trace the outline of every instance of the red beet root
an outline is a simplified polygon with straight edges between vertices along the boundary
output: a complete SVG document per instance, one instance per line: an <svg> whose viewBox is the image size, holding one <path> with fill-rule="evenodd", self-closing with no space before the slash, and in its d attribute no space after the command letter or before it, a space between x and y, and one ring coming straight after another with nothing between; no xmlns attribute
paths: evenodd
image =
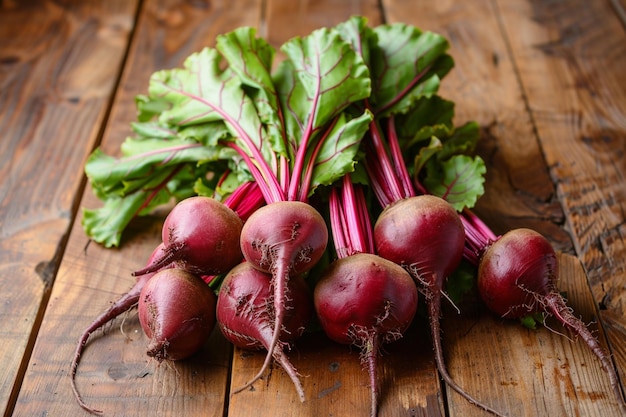
<svg viewBox="0 0 626 417"><path fill-rule="evenodd" d="M238 215L224 204L214 199L207 197L195 196L181 201L173 208L166 218L162 230L162 240L165 246L163 255L151 265L133 274L138 275L156 271L169 264L175 262L177 267L198 275L212 275L224 273L241 261L242 257L239 241L241 230L243 223Z"/></svg>
<svg viewBox="0 0 626 417"><path fill-rule="evenodd" d="M138 303L141 290L155 273L149 273L138 276L135 284L128 292L123 295L103 313L98 316L83 332L78 342L70 369L72 390L77 401L82 408L91 413L96 414L102 414L102 411L90 407L83 401L77 388L75 379L81 356L89 338L93 332L116 318L123 313L129 310ZM156 259L160 258L163 254L164 245L161 242L152 253L147 263L148 266L152 265Z"/></svg>
<svg viewBox="0 0 626 417"><path fill-rule="evenodd" d="M267 205L254 212L245 223L241 233L241 249L245 258L253 267L271 274L271 284L274 293L273 302L274 332L265 361L260 371L249 384L259 379L270 364L274 349L278 344L286 313L287 291L288 283L291 277L307 271L315 265L324 253L328 240L328 231L323 217L309 204L297 201L279 201Z"/></svg>
<svg viewBox="0 0 626 417"><path fill-rule="evenodd" d="M540 312L552 315L569 330L580 337L597 357L608 374L613 389L622 409L626 410L617 374L610 358L584 323L572 313L571 309L567 306L558 289L558 261L553 247L542 235L530 229L521 228L509 231L486 248L480 260L478 272L478 290L488 308L502 317L514 319Z"/></svg>
<svg viewBox="0 0 626 417"><path fill-rule="evenodd" d="M339 343L356 345L361 349L363 362L367 367L370 375L371 397L371 417L376 416L378 407L377 360L382 345L399 339L411 323L416 311L418 299L417 289L410 275L400 266L376 255L363 253L359 253L335 260L325 272L315 288L314 295L314 304L322 327L329 338Z"/></svg>
<svg viewBox="0 0 626 417"><path fill-rule="evenodd" d="M270 349L273 339L274 313L273 292L270 286L270 275L255 268L249 262L244 262L228 272L221 286L217 304L217 318L218 326L226 339L238 347L249 350ZM292 380L301 400L304 401L304 392L296 371L284 352L284 348L302 334L312 315L313 310L310 292L302 276L294 276L289 280L286 290L287 294L286 311L280 334L280 342L271 352L272 357L278 362ZM248 383L234 392L240 392L252 384Z"/></svg>
<svg viewBox="0 0 626 417"><path fill-rule="evenodd" d="M208 338L215 325L215 316L216 296L206 283L196 276L180 269L165 269L155 274L141 291L138 308L138 314L141 325L145 333L150 340L147 349L147 354L160 362L164 360L178 360L186 358L197 352Z"/></svg>
<svg viewBox="0 0 626 417"><path fill-rule="evenodd" d="M421 195L396 201L385 208L379 217L374 227L374 238L377 254L402 266L410 273L426 300L437 367L441 376L449 386L470 402L496 415L501 414L475 399L456 383L448 373L443 356L440 326L441 300L445 280L458 266L463 256L465 241L464 227L457 213L451 205L441 198L430 195Z"/></svg>

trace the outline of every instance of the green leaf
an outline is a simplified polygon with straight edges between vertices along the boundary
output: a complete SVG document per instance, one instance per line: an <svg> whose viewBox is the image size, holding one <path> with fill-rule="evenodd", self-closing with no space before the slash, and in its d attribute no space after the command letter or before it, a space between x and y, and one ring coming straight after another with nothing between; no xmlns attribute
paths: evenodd
<svg viewBox="0 0 626 417"><path fill-rule="evenodd" d="M532 330L536 330L537 326L538 323L542 325L545 321L545 317L540 313L537 313L529 315L520 318L520 323L525 327Z"/></svg>
<svg viewBox="0 0 626 417"><path fill-rule="evenodd" d="M119 246L122 232L127 226L130 221L136 216L146 214L156 207L165 203L171 200L172 196L166 186L159 189L141 189L135 192L127 194L122 197L111 194L107 195L104 199L104 205L97 209L84 209L81 223L87 235L97 242L102 244L107 247Z"/></svg>
<svg viewBox="0 0 626 417"><path fill-rule="evenodd" d="M154 121L150 121L146 122L134 122L130 124L134 132L138 134L140 137L147 138L170 139L175 138L177 133L176 130L172 129L168 126L165 126Z"/></svg>
<svg viewBox="0 0 626 417"><path fill-rule="evenodd" d="M484 192L484 175L486 171L485 165L482 159L477 156L473 158L466 155L454 155L449 160L438 162L434 159L430 159L426 166L426 176L422 183L431 194L441 197L450 203L457 211L461 211L464 207L472 208L477 200Z"/></svg>
<svg viewBox="0 0 626 417"><path fill-rule="evenodd" d="M343 39L350 43L352 47L362 58L365 63L369 65L370 59L370 44L376 43L377 39L373 29L368 26L367 18L360 16L354 16L347 20L337 25L335 28L339 33Z"/></svg>
<svg viewBox="0 0 626 417"><path fill-rule="evenodd" d="M125 195L143 186L146 182L150 181L165 168L185 163L197 163L203 160L214 160L219 158L218 150L206 147L194 141L186 140L179 140L165 141L158 139L137 140L128 138L122 146L122 151L126 156L119 159L105 154L99 148L92 152L85 165L85 171L94 189L102 196L109 194Z"/></svg>
<svg viewBox="0 0 626 417"><path fill-rule="evenodd" d="M115 246L119 246L121 238L122 232L135 215L145 201L146 193L137 193L124 198L120 197L110 197L104 201L104 205L97 209L83 209L83 217L81 223L87 235L92 239L108 248Z"/></svg>
<svg viewBox="0 0 626 417"><path fill-rule="evenodd" d="M156 117L162 112L168 109L169 105L167 102L162 100L158 97L150 97L142 94L135 96L135 103L138 111L137 118L139 122L148 122L152 120Z"/></svg>
<svg viewBox="0 0 626 417"><path fill-rule="evenodd" d="M342 114L330 131L328 136L324 142L314 165L312 186L312 190L319 185L330 185L348 173L354 171L356 157L362 137L367 131L373 116L370 112L365 112L359 118L348 119L347 114Z"/></svg>
<svg viewBox="0 0 626 417"><path fill-rule="evenodd" d="M282 139L269 136L261 120L253 99L247 95L236 72L229 68L221 69L222 57L215 49L205 48L201 52L191 55L185 62L184 67L167 71L160 71L154 74L150 83L150 95L158 97L170 103L170 108L160 114L159 121L169 124L184 127L207 122L223 121L233 140L251 157L265 161L277 172L275 147L279 151L283 149Z"/></svg>
<svg viewBox="0 0 626 417"><path fill-rule="evenodd" d="M441 138L449 136L454 129L453 121L454 113L454 103L444 99L437 95L429 97L423 97L416 101L408 112L395 117L396 129L401 146L404 150L409 151L415 146L421 146L424 141L428 141L431 137L436 136Z"/></svg>
<svg viewBox="0 0 626 417"><path fill-rule="evenodd" d="M372 76L372 103L376 117L380 117L407 112L419 98L435 94L438 90L441 78L445 76L454 65L452 58L445 53L449 46L448 41L440 35L430 32L424 32L413 26L400 23L377 26L374 30L377 36L375 44L370 44L371 58L369 63Z"/></svg>
<svg viewBox="0 0 626 417"><path fill-rule="evenodd" d="M265 125L269 135L275 138L274 150L282 154L286 154L283 137L282 115L278 95L274 86L271 74L275 49L265 40L256 36L256 29L248 27L243 27L217 37L216 48L224 57L228 61L230 69L237 74L247 95L251 97L256 107L260 119Z"/></svg>
<svg viewBox="0 0 626 417"><path fill-rule="evenodd" d="M441 159L447 159L456 154L470 154L474 153L478 141L480 137L480 128L478 124L472 121L465 124L450 131L448 135L439 135L444 145L442 151L438 156Z"/></svg>
<svg viewBox="0 0 626 417"><path fill-rule="evenodd" d="M368 97L371 90L369 71L362 59L340 35L337 31L324 28L313 31L310 35L303 38L296 37L283 44L281 49L289 59L280 65L274 80L281 97L287 125L288 141L296 149L302 141L319 135L321 130L351 104Z"/></svg>
<svg viewBox="0 0 626 417"><path fill-rule="evenodd" d="M414 167L413 171L415 175L419 176L427 162L433 157L437 155L443 149L443 145L439 139L435 136L432 136L430 142L424 146L419 149L419 153L415 156L414 163Z"/></svg>

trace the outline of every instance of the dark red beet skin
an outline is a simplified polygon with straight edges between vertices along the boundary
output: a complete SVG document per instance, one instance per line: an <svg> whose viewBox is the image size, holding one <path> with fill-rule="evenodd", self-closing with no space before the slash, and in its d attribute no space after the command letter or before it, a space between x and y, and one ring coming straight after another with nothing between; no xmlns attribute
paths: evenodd
<svg viewBox="0 0 626 417"><path fill-rule="evenodd" d="M271 275L255 268L248 262L244 262L231 270L226 276L221 286L217 304L217 318L218 326L225 338L238 347L249 350L270 349L274 332L274 312L273 293L270 283ZM304 401L304 392L296 371L284 352L284 348L303 333L313 314L312 298L308 287L302 276L294 276L287 282L286 311L280 334L280 341L272 350L271 355L291 378L301 400ZM233 392L239 392L248 387L257 379L258 375L248 383Z"/></svg>
<svg viewBox="0 0 626 417"><path fill-rule="evenodd" d="M362 362L369 372L371 393L371 417L376 417L378 410L379 387L377 375L377 361L382 345L399 339L410 325L417 309L418 297L417 289L411 276L400 266L376 255L365 253L359 253L335 260L326 270L316 285L314 292L314 304L321 326L328 337L338 343L355 345L361 349Z"/></svg>
<svg viewBox="0 0 626 417"><path fill-rule="evenodd" d="M246 260L259 269L273 274L284 262L289 275L295 275L309 270L322 256L326 248L328 240L328 231L324 220L317 210L305 203L297 201L280 201L263 207L255 211L244 224L241 234L241 249Z"/></svg>
<svg viewBox="0 0 626 417"><path fill-rule="evenodd" d="M325 221L319 212L307 203L296 201L277 201L255 211L244 224L241 234L241 249L245 259L255 268L271 274L271 284L273 294L274 334L271 343L267 348L268 352L266 359L255 379L260 378L271 362L274 349L280 342L280 331L283 327L286 313L287 291L288 283L292 277L310 270L317 263L324 253L328 242L328 231Z"/></svg>
<svg viewBox="0 0 626 417"><path fill-rule="evenodd" d="M440 326L441 304L445 280L458 266L463 256L465 241L465 230L459 215L448 202L439 197L428 195L421 195L396 201L385 208L374 225L374 237L377 253L381 256L403 266L412 276L420 292L424 295L427 306L436 363L441 376L449 386L470 402L495 415L502 415L495 410L475 399L459 386L449 374L444 360Z"/></svg>
<svg viewBox="0 0 626 417"><path fill-rule="evenodd" d="M558 262L555 251L549 242L541 234L529 229L516 229L515 232L505 234L494 243L487 248L479 264L478 277L477 283L481 297L489 309L501 316L514 319L523 317L530 314L544 311L544 307L541 303L541 299L536 297L538 293L543 295L558 292L557 284L558 276Z"/></svg>
<svg viewBox="0 0 626 417"><path fill-rule="evenodd" d="M87 405L82 399L78 391L75 378L80 360L84 349L90 336L93 332L116 318L123 313L128 311L137 304L141 291L148 281L156 274L152 272L137 276L135 285L110 306L107 310L99 315L83 332L77 344L74 357L70 367L71 381L71 386L76 399L80 406L87 411L93 414L102 414L102 410L97 410ZM164 246L161 242L153 251L146 265L150 266L163 255ZM171 266L164 266L164 268L171 267Z"/></svg>
<svg viewBox="0 0 626 417"><path fill-rule="evenodd" d="M412 322L417 306L418 298L416 286L408 273L398 265L376 255L361 253L335 260L327 269L317 284L314 291L314 304L321 325L328 337L339 343L361 345L364 337L370 332L377 333L383 343L390 342L400 337Z"/></svg>
<svg viewBox="0 0 626 417"><path fill-rule="evenodd" d="M374 227L374 238L376 245L376 250L379 255L400 265L416 269L418 274L425 270L427 275L434 275L442 283L458 266L462 258L465 235L462 223L454 209L444 200L438 197L429 195L420 195L395 202L385 208L377 220Z"/></svg>
<svg viewBox="0 0 626 417"><path fill-rule="evenodd" d="M274 322L272 300L273 294L270 284L270 275L255 268L246 261L231 270L224 279L221 286L217 304L217 319L218 325L224 336L236 346L247 350L267 349L273 333L273 326ZM283 343L289 343L301 336L312 316L313 312L312 300L309 288L301 276L296 276L289 280L288 291L287 311L280 338Z"/></svg>
<svg viewBox="0 0 626 417"><path fill-rule="evenodd" d="M159 361L168 360L178 360L186 358L197 352L209 337L215 325L216 296L206 283L197 276L180 269L165 269L155 274L141 291L138 307L138 314L141 326L150 341L147 347L147 354Z"/></svg>
<svg viewBox="0 0 626 417"><path fill-rule="evenodd" d="M241 261L240 235L243 223L237 214L223 203L209 197L195 196L181 201L171 210L164 222L162 229L162 241L165 246L163 256L152 265L136 272L135 275L153 272L172 262L176 263L177 267L199 275L215 275L224 273Z"/></svg>

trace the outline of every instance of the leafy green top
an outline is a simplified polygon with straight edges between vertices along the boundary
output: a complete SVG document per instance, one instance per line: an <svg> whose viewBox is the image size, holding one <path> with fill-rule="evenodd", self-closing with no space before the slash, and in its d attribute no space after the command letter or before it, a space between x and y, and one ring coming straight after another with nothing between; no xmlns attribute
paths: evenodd
<svg viewBox="0 0 626 417"><path fill-rule="evenodd" d="M255 181L267 203L284 200L306 201L318 187L330 185L352 172L368 150L361 142L387 121L393 121L397 156L405 159L420 191L444 196L459 209L471 206L482 192L483 164L477 157L471 157L478 134L477 127L470 123L456 130L452 124L453 105L436 95L441 80L453 66L453 60L446 52L449 43L439 35L402 24L382 25L371 29L363 17L354 17L334 27L318 29L306 36L291 39L279 47L286 59L275 64L276 50L252 28L243 27L217 37L215 48L206 48L188 57L181 68L157 71L151 77L147 94L136 97L137 121L132 124L133 134L122 145L120 157L108 156L98 149L93 152L84 168L96 196L104 202L103 208L84 210L83 226L90 237L108 247L119 245L122 232L133 217L151 212L158 205L197 194L224 200L240 186Z"/></svg>

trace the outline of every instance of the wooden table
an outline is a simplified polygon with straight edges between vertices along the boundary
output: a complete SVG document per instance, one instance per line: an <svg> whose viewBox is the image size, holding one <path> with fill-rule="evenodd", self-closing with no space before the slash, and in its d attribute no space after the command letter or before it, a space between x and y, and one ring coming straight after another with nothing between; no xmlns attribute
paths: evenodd
<svg viewBox="0 0 626 417"><path fill-rule="evenodd" d="M82 169L87 156L96 145L115 155L135 116L134 95L145 92L151 72L180 65L186 56L215 41L215 36L243 25L254 25L274 45L322 26L331 26L357 14L367 16L371 24L402 21L448 37L457 66L445 80L440 94L456 102L456 122L475 120L483 127L479 153L488 163L487 190L476 211L498 233L520 226L533 228L548 237L560 254L562 286L574 311L588 323L611 354L622 380L626 381L626 8L625 0L440 0L436 1L160 0L93 0L89 1L1 0L0 5L0 277L2 288L0 308L0 409L4 416L85 416L70 391L69 365L78 335L94 317L134 283L130 272L141 266L158 240L163 211L134 222L119 249L106 249L88 241L80 225L81 208L100 205L88 188ZM357 350L333 344L319 334L307 335L290 354L303 379L308 401L300 404L286 375L277 367L251 390L229 398L229 388L239 386L256 372L265 354L233 350L216 330L203 352L188 361L158 366L144 355L145 340L133 311L91 338L79 370L78 385L86 401L113 416L368 416L369 381L359 362ZM445 356L452 376L473 395L509 416L620 416L605 373L580 341L569 339L552 320L545 329L530 330L490 315L479 302L462 304L461 315L450 309L443 314ZM480 416L487 415L441 385L434 366L430 340L422 319L418 321L404 339L387 347L381 365L383 396L379 416Z"/></svg>

